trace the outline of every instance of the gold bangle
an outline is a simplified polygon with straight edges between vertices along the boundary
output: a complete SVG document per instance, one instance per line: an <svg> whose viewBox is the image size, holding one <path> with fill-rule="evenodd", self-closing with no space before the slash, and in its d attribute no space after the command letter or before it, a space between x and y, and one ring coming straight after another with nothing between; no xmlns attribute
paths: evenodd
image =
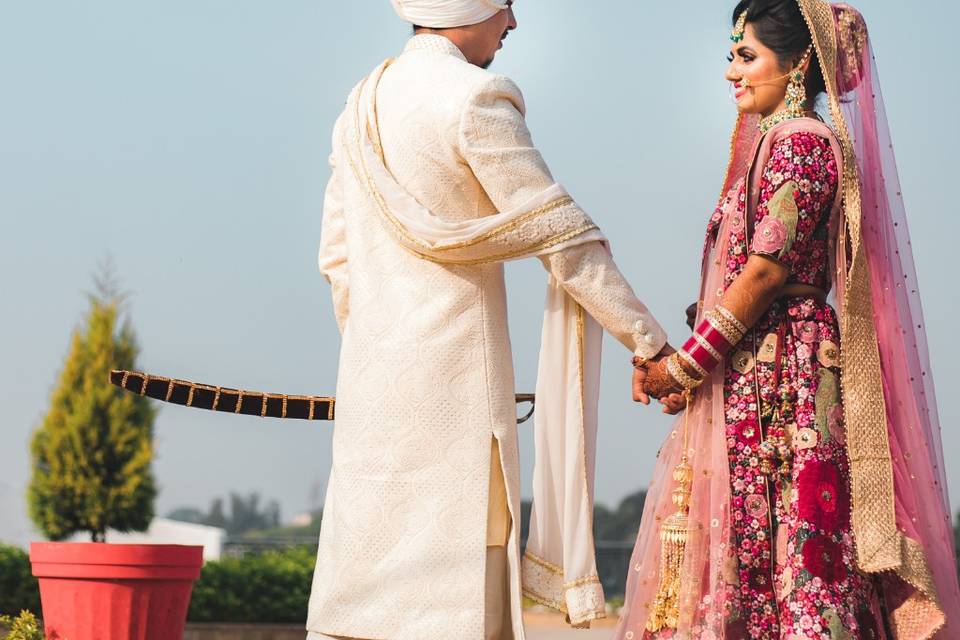
<svg viewBox="0 0 960 640"><path fill-rule="evenodd" d="M684 349L680 349L678 352L683 359L705 379L710 373L703 367Z"/></svg>
<svg viewBox="0 0 960 640"><path fill-rule="evenodd" d="M742 340L743 336L733 325L714 311L711 311L705 314L705 318L712 327L721 334L731 347L735 346Z"/></svg>
<svg viewBox="0 0 960 640"><path fill-rule="evenodd" d="M740 325L739 320L735 323L715 310L714 313L714 317L724 324L732 333L739 337L739 340L742 340L746 333L746 331L741 331L738 325Z"/></svg>
<svg viewBox="0 0 960 640"><path fill-rule="evenodd" d="M735 327L741 334L745 335L748 331L748 327L741 322L729 309L721 305L716 305L715 310Z"/></svg>
<svg viewBox="0 0 960 640"><path fill-rule="evenodd" d="M683 369L680 363L678 354L675 353L666 360L666 367L671 376L686 390L690 391L700 386L703 380L697 380L688 375Z"/></svg>

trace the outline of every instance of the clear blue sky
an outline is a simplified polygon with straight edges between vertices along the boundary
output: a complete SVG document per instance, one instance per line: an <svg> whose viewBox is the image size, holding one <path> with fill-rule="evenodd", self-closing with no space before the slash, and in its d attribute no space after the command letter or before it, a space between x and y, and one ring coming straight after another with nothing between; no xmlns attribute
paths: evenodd
<svg viewBox="0 0 960 640"><path fill-rule="evenodd" d="M0 425L0 535L23 535L27 527L22 497L29 473L28 437L41 419L98 260L111 253L132 296L132 317L143 347L141 367L155 373L232 386L295 393L330 393L335 385L338 339L327 288L315 267L332 124L351 86L381 60L399 52L408 33L385 0L210 0L39 2L0 1ZM702 231L719 190L734 113L723 77L732 1L518 0L519 30L508 40L493 69L513 77L525 92L533 134L556 175L607 232L623 270L678 342L684 337L683 310L696 296ZM957 451L960 410L952 398L960 379L956 324L960 307L952 258L960 235L955 185L960 132L953 112L960 99L954 56L947 52L960 19L960 5L944 0L909 3L861 0L876 48L911 223L948 451ZM159 513L181 505L203 506L232 490L255 491L281 502L286 517L315 505L330 464L330 424L268 421L165 407L156 422ZM598 500L611 504L647 483L667 422L654 411L637 408L628 400L629 355L611 339L606 340L597 485ZM511 324L520 391L533 390L545 274L537 261L508 267ZM523 429L524 488L528 488L533 456L530 429ZM960 496L960 464L947 455L951 489Z"/></svg>

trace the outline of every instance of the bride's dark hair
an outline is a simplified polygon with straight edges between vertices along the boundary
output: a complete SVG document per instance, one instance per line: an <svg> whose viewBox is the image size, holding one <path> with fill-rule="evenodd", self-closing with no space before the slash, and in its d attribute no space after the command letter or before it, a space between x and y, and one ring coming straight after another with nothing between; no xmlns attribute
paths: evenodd
<svg viewBox="0 0 960 640"><path fill-rule="evenodd" d="M797 0L740 0L733 13L732 24L736 24L743 11L747 11L747 23L752 24L759 40L767 47L776 53L783 67L791 67L798 63L812 42L812 37ZM814 50L807 76L807 90L810 100L827 90L817 55Z"/></svg>

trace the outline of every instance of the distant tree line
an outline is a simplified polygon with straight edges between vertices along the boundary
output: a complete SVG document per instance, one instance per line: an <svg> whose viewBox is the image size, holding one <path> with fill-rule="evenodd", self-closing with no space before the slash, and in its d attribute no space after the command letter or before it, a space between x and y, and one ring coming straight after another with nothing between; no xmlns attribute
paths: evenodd
<svg viewBox="0 0 960 640"><path fill-rule="evenodd" d="M213 499L207 511L192 507L182 507L169 512L167 517L174 520L217 527L225 529L230 537L239 537L252 532L279 529L281 520L280 506L275 500L262 504L262 499L259 493L253 492L247 495L232 492L228 498L229 508L222 497Z"/></svg>

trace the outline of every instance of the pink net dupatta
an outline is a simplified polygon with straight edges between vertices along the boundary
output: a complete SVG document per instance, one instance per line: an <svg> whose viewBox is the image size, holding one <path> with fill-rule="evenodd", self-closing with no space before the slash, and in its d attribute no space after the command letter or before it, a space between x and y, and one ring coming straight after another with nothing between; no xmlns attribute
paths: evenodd
<svg viewBox="0 0 960 640"><path fill-rule="evenodd" d="M828 89L828 114L843 154L843 217L836 226L835 280L841 328L843 393L851 474L852 522L859 569L879 577L889 626L897 640L960 638L960 596L938 416L917 282L895 161L867 29L861 14L848 5L815 0L798 0L812 34ZM726 629L728 595L736 584L737 562L731 534L722 373L719 369L700 389L688 416L689 441L686 453L693 472L687 541L681 571L678 618L668 624L674 638L708 640L735 639ZM679 420L659 453L628 578L625 608L615 637L630 640L643 639L658 592L660 565L660 524L675 511L671 502L672 472L683 455L683 420ZM754 165L764 160L754 117L741 115L734 133L722 207L736 206L732 198ZM731 216L724 216L716 247L704 253L700 318L723 288L723 267L714 264L716 255L723 255Z"/></svg>
<svg viewBox="0 0 960 640"><path fill-rule="evenodd" d="M897 639L954 638L960 634L960 596L938 414L923 317L904 204L877 71L866 25L860 13L845 3L830 6L837 62L830 74L835 125L853 157L858 174L846 177L846 215L837 249L837 285L840 304L844 374L844 399L847 422L858 565L865 571L880 574L891 627ZM822 22L822 8L812 17Z"/></svg>

